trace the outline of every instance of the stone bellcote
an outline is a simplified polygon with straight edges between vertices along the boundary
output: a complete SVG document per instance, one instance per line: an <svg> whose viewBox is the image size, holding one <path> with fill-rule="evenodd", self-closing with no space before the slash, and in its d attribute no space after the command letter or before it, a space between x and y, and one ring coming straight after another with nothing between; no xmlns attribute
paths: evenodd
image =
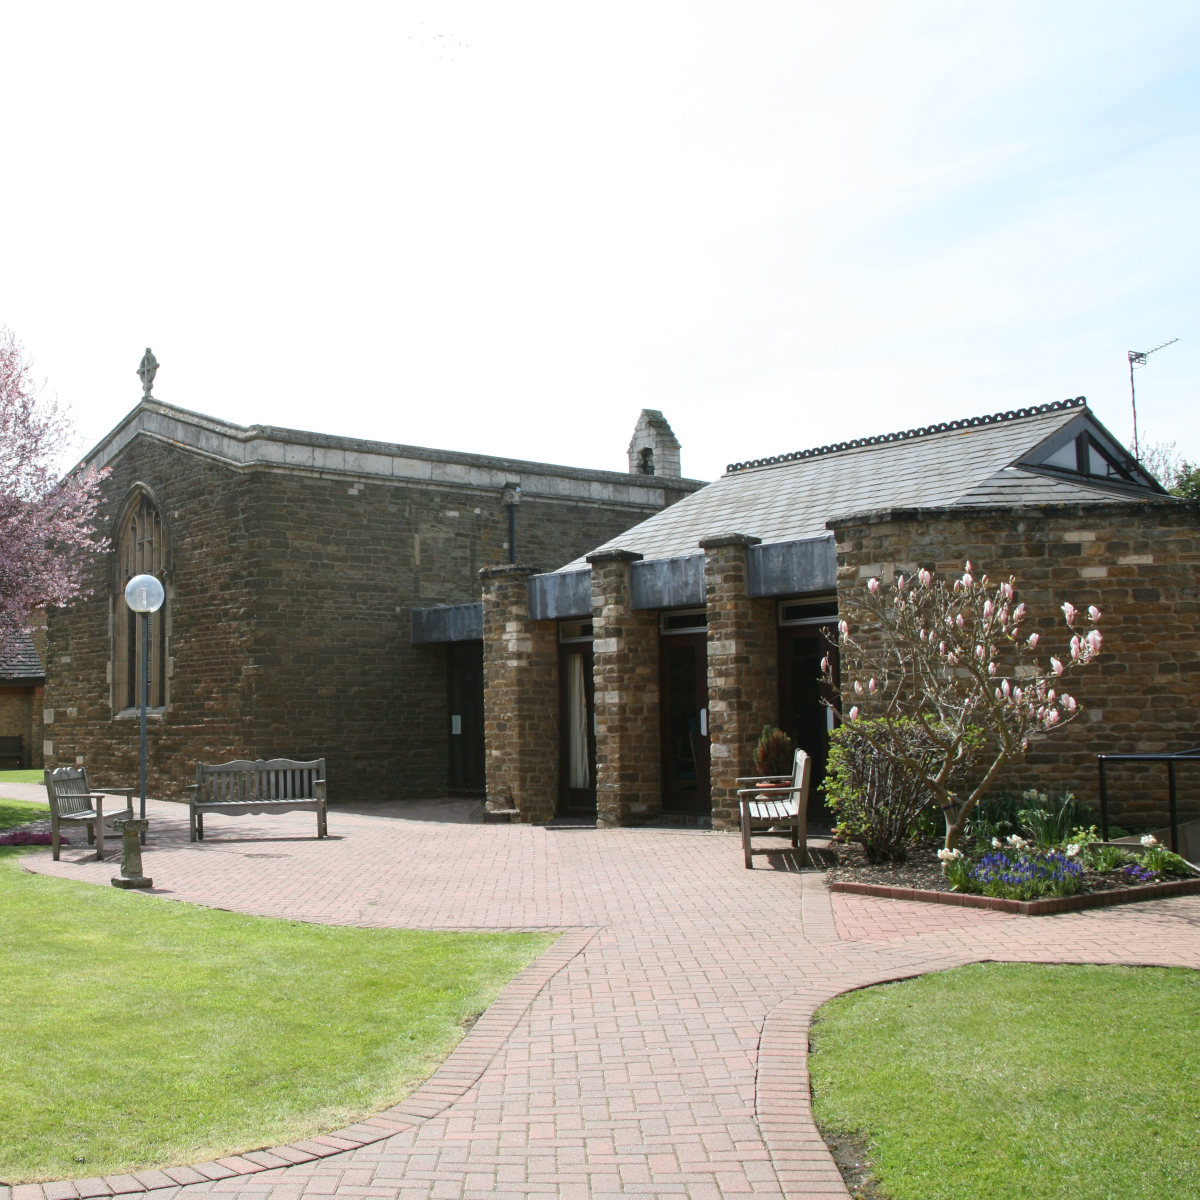
<svg viewBox="0 0 1200 1200"><path fill-rule="evenodd" d="M680 445L663 414L659 410L642 409L628 449L630 474L652 475L681 478Z"/></svg>

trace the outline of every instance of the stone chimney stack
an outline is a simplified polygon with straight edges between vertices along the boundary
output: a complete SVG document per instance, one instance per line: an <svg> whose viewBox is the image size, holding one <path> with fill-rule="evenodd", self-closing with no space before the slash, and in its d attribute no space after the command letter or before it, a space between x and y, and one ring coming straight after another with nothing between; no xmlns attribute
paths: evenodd
<svg viewBox="0 0 1200 1200"><path fill-rule="evenodd" d="M643 409L638 420L628 451L630 473L681 478L680 445L663 414L657 410Z"/></svg>

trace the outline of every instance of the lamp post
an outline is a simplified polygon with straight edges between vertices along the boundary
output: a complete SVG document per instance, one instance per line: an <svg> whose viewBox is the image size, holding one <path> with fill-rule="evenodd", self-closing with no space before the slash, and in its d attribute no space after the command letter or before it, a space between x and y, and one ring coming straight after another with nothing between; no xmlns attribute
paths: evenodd
<svg viewBox="0 0 1200 1200"><path fill-rule="evenodd" d="M141 635L141 671L139 677L140 730L139 757L139 819L144 822L146 814L147 737L147 705L150 680L148 615L161 609L165 596L163 584L153 575L141 574L132 578L126 586L124 594L128 608L140 615ZM145 832L143 828L140 835L141 843L145 843Z"/></svg>

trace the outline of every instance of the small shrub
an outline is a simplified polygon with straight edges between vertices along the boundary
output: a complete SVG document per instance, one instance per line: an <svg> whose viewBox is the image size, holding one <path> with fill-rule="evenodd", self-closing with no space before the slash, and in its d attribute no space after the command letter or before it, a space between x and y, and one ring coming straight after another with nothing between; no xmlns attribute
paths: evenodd
<svg viewBox="0 0 1200 1200"><path fill-rule="evenodd" d="M1117 846L1107 845L1100 845L1090 848L1087 852L1087 864L1096 870L1105 873L1117 870L1130 859L1128 853Z"/></svg>
<svg viewBox="0 0 1200 1200"><path fill-rule="evenodd" d="M1141 839L1143 849L1140 859L1140 865L1143 870L1150 872L1156 877L1168 877L1187 876L1193 873L1192 869L1184 859L1166 848L1150 834Z"/></svg>
<svg viewBox="0 0 1200 1200"><path fill-rule="evenodd" d="M777 727L769 724L765 724L754 751L754 765L756 776L791 775L794 767L794 744L792 738Z"/></svg>
<svg viewBox="0 0 1200 1200"><path fill-rule="evenodd" d="M1092 817L1091 809L1075 799L1071 792L1066 792L1060 801L1055 803L1044 793L1040 793L1035 789L1030 789L1021 796L1027 806L1019 809L1017 815L1020 827L1039 847L1048 848L1061 847L1077 839L1071 832L1086 824Z"/></svg>
<svg viewBox="0 0 1200 1200"><path fill-rule="evenodd" d="M909 848L920 836L933 798L919 773L901 767L893 757L880 754L870 743L873 735L897 747L910 759L932 760L940 751L929 743L928 735L916 720L892 717L888 721L862 720L839 727L831 734L825 786L827 801L838 818L838 832L844 839L861 845L869 863L905 862ZM967 745L974 745L979 739L972 737Z"/></svg>

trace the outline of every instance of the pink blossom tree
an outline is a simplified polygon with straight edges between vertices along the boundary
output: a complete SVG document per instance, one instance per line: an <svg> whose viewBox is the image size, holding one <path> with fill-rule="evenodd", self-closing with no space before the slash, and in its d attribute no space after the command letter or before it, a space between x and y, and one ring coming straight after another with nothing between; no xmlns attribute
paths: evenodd
<svg viewBox="0 0 1200 1200"><path fill-rule="evenodd" d="M945 824L945 851L954 849L967 817L1009 764L1022 758L1032 738L1062 729L1077 717L1080 705L1064 688L1065 677L1091 663L1101 651L1100 611L1093 606L1082 615L1070 601L1060 606L1070 635L1069 654L1040 661L1035 653L1041 635L1026 628L1027 609L1017 596L1014 578L993 584L986 575L976 576L969 561L962 575L951 583L935 579L925 568L910 580L901 575L890 588L871 578L863 600L838 625L842 669L841 700L834 710L874 752L923 786L941 811ZM827 657L822 664L827 682L837 686ZM967 766L969 783L954 791Z"/></svg>
<svg viewBox="0 0 1200 1200"><path fill-rule="evenodd" d="M44 397L31 381L29 363L19 342L8 329L0 329L0 648L35 619L36 612L48 606L63 606L86 594L87 558L107 547L105 541L97 536L94 524L101 472L80 468L60 479L56 463L70 443L70 425L64 409L55 399Z"/></svg>

